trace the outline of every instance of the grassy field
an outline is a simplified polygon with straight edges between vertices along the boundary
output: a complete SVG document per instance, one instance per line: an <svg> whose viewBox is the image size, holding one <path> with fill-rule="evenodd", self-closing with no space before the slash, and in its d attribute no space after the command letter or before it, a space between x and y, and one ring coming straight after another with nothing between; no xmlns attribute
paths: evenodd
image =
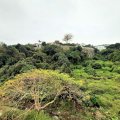
<svg viewBox="0 0 120 120"><path fill-rule="evenodd" d="M87 69L86 71L86 67L82 67L78 66L78 68L74 69L72 73L72 76L78 80L76 82L81 85L86 94L94 96L97 98L99 103L101 107L100 108L101 113L102 113L109 119L115 120L119 120L120 118L120 75L118 71L114 70L115 68L119 67L119 66L118 62L117 64L107 61L108 62L98 61L94 61L99 63L103 66L102 67L101 69L95 69L97 70L92 69L88 64ZM114 65L114 69L113 67Z"/></svg>

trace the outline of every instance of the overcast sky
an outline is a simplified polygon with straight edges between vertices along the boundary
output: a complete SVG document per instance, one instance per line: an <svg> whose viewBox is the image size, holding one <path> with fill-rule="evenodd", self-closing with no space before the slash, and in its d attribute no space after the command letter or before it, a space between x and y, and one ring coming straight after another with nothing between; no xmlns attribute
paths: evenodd
<svg viewBox="0 0 120 120"><path fill-rule="evenodd" d="M24 44L29 43L34 43L38 41L38 40L50 42L56 40L62 40L65 33L71 33L75 36L74 37L72 42L90 44L96 45L97 44L108 44L113 43L120 42L120 0L0 0L0 41L4 42L7 44L13 44L20 43Z"/></svg>

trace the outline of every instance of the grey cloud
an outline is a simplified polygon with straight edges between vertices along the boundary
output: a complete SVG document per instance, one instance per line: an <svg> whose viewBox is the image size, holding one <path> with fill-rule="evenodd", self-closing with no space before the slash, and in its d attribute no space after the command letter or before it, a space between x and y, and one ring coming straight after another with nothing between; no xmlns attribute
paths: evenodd
<svg viewBox="0 0 120 120"><path fill-rule="evenodd" d="M64 34L69 32L73 33L74 37L73 42L83 43L90 44L88 43L95 44L99 44L120 42L120 15L119 13L120 9L119 4L120 6L120 1L118 0L64 0L0 0L0 41L2 41L8 44L14 44L18 43L18 42L23 44L28 43L33 43L40 39L40 40L47 41L61 40Z"/></svg>

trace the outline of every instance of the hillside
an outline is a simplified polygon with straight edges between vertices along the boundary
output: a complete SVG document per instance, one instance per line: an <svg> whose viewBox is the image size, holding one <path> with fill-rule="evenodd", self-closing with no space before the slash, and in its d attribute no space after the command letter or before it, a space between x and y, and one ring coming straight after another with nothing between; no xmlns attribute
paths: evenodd
<svg viewBox="0 0 120 120"><path fill-rule="evenodd" d="M120 118L120 54L120 43L113 44L106 47L106 49L100 51L93 46L86 46L87 50L79 45L71 44L51 44L44 42L40 46L36 48L36 46L31 44L23 45L19 44L15 45L11 45L1 44L0 49L0 120L119 120Z"/></svg>

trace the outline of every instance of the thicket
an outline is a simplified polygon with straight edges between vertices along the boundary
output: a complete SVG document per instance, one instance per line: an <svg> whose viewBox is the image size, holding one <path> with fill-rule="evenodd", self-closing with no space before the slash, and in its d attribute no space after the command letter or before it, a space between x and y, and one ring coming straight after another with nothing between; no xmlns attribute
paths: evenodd
<svg viewBox="0 0 120 120"><path fill-rule="evenodd" d="M17 74L19 74L27 71L28 70L38 68L47 69L51 69L55 70L57 69L61 71L62 72L71 73L71 64L78 64L85 60L85 54L83 54L82 49L80 46L76 47L74 46L70 49L66 51L64 51L62 47L55 45L48 44L46 43L41 43L43 44L41 48L35 49L34 45L29 44L27 45L22 45L20 44L8 46L4 44L0 46L0 81L4 81L5 80L13 77Z"/></svg>
<svg viewBox="0 0 120 120"><path fill-rule="evenodd" d="M21 44L7 46L6 44L1 45L0 48L0 81L4 81L5 80L13 77L17 74L25 72L28 70L34 69L37 68L59 70L62 72L65 72L70 74L75 65L85 65L87 60L89 59L86 53L83 51L81 46L75 46L75 44L67 50L64 50L62 46L64 45L62 45L48 44L43 42L41 48L35 49L34 45L29 44L25 45L21 45ZM116 43L116 44L108 46L105 50L99 51L95 48L95 55L93 59L96 60L100 60L107 61L107 60L115 62L120 61L120 44L118 43ZM102 65L98 63L93 63L95 64L91 64L92 68L95 69L101 69ZM114 68L114 66L112 66L113 70L119 73L119 68ZM94 48L93 45L92 48Z"/></svg>

